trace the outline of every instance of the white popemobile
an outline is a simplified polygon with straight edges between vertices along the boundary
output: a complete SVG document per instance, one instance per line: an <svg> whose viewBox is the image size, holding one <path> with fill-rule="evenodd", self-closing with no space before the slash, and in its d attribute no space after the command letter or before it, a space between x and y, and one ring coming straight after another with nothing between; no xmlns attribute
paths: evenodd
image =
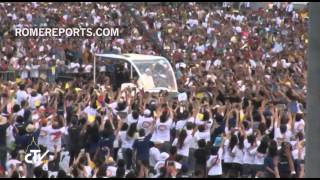
<svg viewBox="0 0 320 180"><path fill-rule="evenodd" d="M126 68L130 68L131 80L134 76L138 76L138 88L143 89L148 92L155 93L160 92L160 90L165 90L171 93L176 94L178 91L177 84L175 76L173 69L171 65L167 59L161 56L146 55L138 54L95 54L95 58L96 56L99 61L109 60L114 61L123 61L129 63L129 66ZM126 85L130 85L127 82Z"/></svg>

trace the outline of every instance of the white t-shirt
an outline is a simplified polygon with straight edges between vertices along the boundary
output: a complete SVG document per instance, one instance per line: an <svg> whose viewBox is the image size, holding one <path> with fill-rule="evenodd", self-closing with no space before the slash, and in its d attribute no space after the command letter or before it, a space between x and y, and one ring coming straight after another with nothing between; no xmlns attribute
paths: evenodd
<svg viewBox="0 0 320 180"><path fill-rule="evenodd" d="M198 21L197 19L190 19L185 23L187 24L191 25L189 26L191 27L195 25L197 26L199 22Z"/></svg>
<svg viewBox="0 0 320 180"><path fill-rule="evenodd" d="M21 78L23 79L27 79L29 76L28 71L29 73L30 68L31 69L29 65L24 66L27 68L25 69L23 69L21 73Z"/></svg>
<svg viewBox="0 0 320 180"><path fill-rule="evenodd" d="M197 149L198 147L197 140L193 135L192 137L193 130L186 130L189 137L190 136L191 136L190 143L190 148Z"/></svg>
<svg viewBox="0 0 320 180"><path fill-rule="evenodd" d="M188 118L187 121L188 122L195 123L195 118L192 116ZM185 128L186 130L186 127Z"/></svg>
<svg viewBox="0 0 320 180"><path fill-rule="evenodd" d="M28 21L28 22L32 22L32 14L31 13L27 13L26 16L26 17Z"/></svg>
<svg viewBox="0 0 320 180"><path fill-rule="evenodd" d="M92 23L96 24L100 22L101 18L100 16L93 16L94 22Z"/></svg>
<svg viewBox="0 0 320 180"><path fill-rule="evenodd" d="M257 152L255 156L254 164L257 165L263 165L264 164L264 160L266 156L266 154L264 154Z"/></svg>
<svg viewBox="0 0 320 180"><path fill-rule="evenodd" d="M29 96L29 102L28 102L31 108L34 109L35 109L35 104L38 100L41 104L42 96L43 95L38 94L37 95L33 97L30 95Z"/></svg>
<svg viewBox="0 0 320 180"><path fill-rule="evenodd" d="M240 21L238 22L242 22L243 21L245 17L241 15L237 15L235 18L235 20Z"/></svg>
<svg viewBox="0 0 320 180"><path fill-rule="evenodd" d="M31 71L30 76L33 78L38 78L39 76L39 71L40 65L31 65Z"/></svg>
<svg viewBox="0 0 320 180"><path fill-rule="evenodd" d="M251 135L253 133L253 129L251 128L247 129L249 130L245 130L245 131L247 135Z"/></svg>
<svg viewBox="0 0 320 180"><path fill-rule="evenodd" d="M279 138L284 138L285 140L285 141L289 142L292 135L292 133L288 128L285 133L286 134L282 134L280 130L280 128L275 128L275 139L277 140Z"/></svg>
<svg viewBox="0 0 320 180"><path fill-rule="evenodd" d="M207 121L203 121L196 119L195 122L196 126L204 125L205 126L205 130L207 131L211 131L210 130L213 124L213 120L211 119L210 119Z"/></svg>
<svg viewBox="0 0 320 180"><path fill-rule="evenodd" d="M220 59L216 59L213 63L214 66L221 66L222 62Z"/></svg>
<svg viewBox="0 0 320 180"><path fill-rule="evenodd" d="M137 119L134 119L132 115L133 114L129 114L127 117L127 123L129 126L134 123L137 123L141 117L140 118L140 114Z"/></svg>
<svg viewBox="0 0 320 180"><path fill-rule="evenodd" d="M283 49L283 45L279 43L275 43L274 48L273 46L272 52L277 53L281 52Z"/></svg>
<svg viewBox="0 0 320 180"><path fill-rule="evenodd" d="M10 159L10 160L6 162L6 168L9 169L11 165L12 165L16 167L18 167L16 166L22 163L22 162L18 160L14 159Z"/></svg>
<svg viewBox="0 0 320 180"><path fill-rule="evenodd" d="M158 148L154 147L152 147L151 149L150 147L149 154L149 160L150 166L154 167L156 164L160 159L160 152Z"/></svg>
<svg viewBox="0 0 320 180"><path fill-rule="evenodd" d="M10 144L15 142L15 138L13 133L13 129L14 129L13 125L10 125L6 130L6 136L7 144Z"/></svg>
<svg viewBox="0 0 320 180"><path fill-rule="evenodd" d="M244 141L244 152L243 163L246 164L254 164L255 154L252 154L251 151L252 150L254 149L248 141L246 138ZM256 150L256 147L255 148Z"/></svg>
<svg viewBox="0 0 320 180"><path fill-rule="evenodd" d="M62 151L61 153L59 165L61 169L64 169L64 171L68 172L70 168L69 166L70 158L69 151Z"/></svg>
<svg viewBox="0 0 320 180"><path fill-rule="evenodd" d="M89 106L88 106L82 111L84 112L88 115L95 116L97 115L97 110Z"/></svg>
<svg viewBox="0 0 320 180"><path fill-rule="evenodd" d="M145 134L147 135L151 133L153 121L153 118L151 117L146 117L142 116L144 117L140 117L137 124L137 128L138 130L143 129L145 130Z"/></svg>
<svg viewBox="0 0 320 180"><path fill-rule="evenodd" d="M23 100L27 100L28 96L29 97L26 91L22 90L18 90L16 94L16 103L19 105L21 105L21 103Z"/></svg>
<svg viewBox="0 0 320 180"><path fill-rule="evenodd" d="M291 3L290 2L286 8L287 13L288 12L292 12L293 10L293 4Z"/></svg>
<svg viewBox="0 0 320 180"><path fill-rule="evenodd" d="M196 50L196 51L200 53L204 53L205 49L205 46L203 45L199 45L195 48Z"/></svg>
<svg viewBox="0 0 320 180"><path fill-rule="evenodd" d="M197 142L198 141L201 139L203 139L207 142L211 141L210 140L210 132L208 131L201 132L197 131L194 135L194 136Z"/></svg>
<svg viewBox="0 0 320 180"><path fill-rule="evenodd" d="M99 68L99 72L106 72L106 66L100 66Z"/></svg>
<svg viewBox="0 0 320 180"><path fill-rule="evenodd" d="M239 147L240 146L235 146L232 151L232 153L235 153L235 155L233 159L233 163L243 164L244 153L244 149L241 150Z"/></svg>
<svg viewBox="0 0 320 180"><path fill-rule="evenodd" d="M134 137L136 136L135 134L133 138L127 136L127 132L125 131L120 131L119 134L120 139L122 143L121 147L127 149L133 149L133 145L136 138Z"/></svg>
<svg viewBox="0 0 320 180"><path fill-rule="evenodd" d="M42 127L40 130L39 138L38 139L38 144L40 145L44 145L42 146L48 147L48 146L50 143L50 139L49 132L51 128L52 130L52 127L48 126L44 126L46 127Z"/></svg>
<svg viewBox="0 0 320 180"><path fill-rule="evenodd" d="M283 20L279 17L276 17L276 22L277 26L280 26Z"/></svg>
<svg viewBox="0 0 320 180"><path fill-rule="evenodd" d="M84 166L84 170L85 170L87 175L86 176L87 178L88 176L88 178L92 176L92 168L89 166Z"/></svg>
<svg viewBox="0 0 320 180"><path fill-rule="evenodd" d="M112 111L112 112L116 114L118 112L128 112L128 108L129 109L127 105L125 109L121 111L117 111L116 109L118 105L118 102L114 102L109 105L111 107Z"/></svg>
<svg viewBox="0 0 320 180"><path fill-rule="evenodd" d="M32 120L35 124L35 127L38 128L39 126L40 115L39 112L34 111L32 114Z"/></svg>
<svg viewBox="0 0 320 180"><path fill-rule="evenodd" d="M296 133L301 131L302 132L304 133L305 122L302 118L300 121L296 121L294 124L294 130Z"/></svg>
<svg viewBox="0 0 320 180"><path fill-rule="evenodd" d="M20 109L16 114L16 116L22 116L23 118L25 110L24 109Z"/></svg>
<svg viewBox="0 0 320 180"><path fill-rule="evenodd" d="M115 177L116 175L117 167L113 166L108 166L106 172L106 176L109 177Z"/></svg>
<svg viewBox="0 0 320 180"><path fill-rule="evenodd" d="M292 151L292 155L294 159L294 160L298 160L299 156L298 151L298 149L296 149ZM299 160L304 160L305 158L305 148L303 148L301 152L301 158L300 156L301 159Z"/></svg>
<svg viewBox="0 0 320 180"><path fill-rule="evenodd" d="M70 63L69 68L71 71L72 69L74 73L78 73L78 69L80 68L80 64L78 63Z"/></svg>
<svg viewBox="0 0 320 180"><path fill-rule="evenodd" d="M172 146L176 146L177 148L177 154L180 155L187 157L189 156L189 151L191 143L192 137L193 136L188 135L185 139L183 143L183 145L181 149L180 146L178 144L178 138L177 138L173 141Z"/></svg>
<svg viewBox="0 0 320 180"><path fill-rule="evenodd" d="M218 175L222 175L222 165L221 158L223 154L223 149L221 148L219 148L218 153L218 155L211 155L207 161L207 166L209 169L208 171L208 175L211 176ZM212 167L210 168L208 167Z"/></svg>
<svg viewBox="0 0 320 180"><path fill-rule="evenodd" d="M57 151L60 151L61 149L61 141L63 134L67 134L67 131L65 127L64 127L57 129L53 129L52 126L49 126L47 130L49 134L49 143L47 143L47 147L49 151L54 152L54 145L58 146L57 147Z"/></svg>
<svg viewBox="0 0 320 180"><path fill-rule="evenodd" d="M215 28L211 27L208 27L207 29L207 33L208 35L212 33L213 31L214 33Z"/></svg>
<svg viewBox="0 0 320 180"><path fill-rule="evenodd" d="M178 131L182 130L185 126L187 122L187 120L180 120L176 122L174 128Z"/></svg>
<svg viewBox="0 0 320 180"><path fill-rule="evenodd" d="M164 123L160 122L160 119L158 119L156 123L156 127L151 139L151 141L155 141L160 140L167 142L171 141L170 140L170 128L173 122L172 123L172 119L169 119L165 122Z"/></svg>
<svg viewBox="0 0 320 180"><path fill-rule="evenodd" d="M225 163L232 163L233 161L233 157L231 155L231 151L229 147L229 142L231 142L227 139L224 144L224 154L223 158Z"/></svg>

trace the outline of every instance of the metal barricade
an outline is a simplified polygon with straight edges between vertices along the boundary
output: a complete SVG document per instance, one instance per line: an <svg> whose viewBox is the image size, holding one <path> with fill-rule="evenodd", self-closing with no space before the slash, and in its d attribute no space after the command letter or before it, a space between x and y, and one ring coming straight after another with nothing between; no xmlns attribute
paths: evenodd
<svg viewBox="0 0 320 180"><path fill-rule="evenodd" d="M43 69L43 68L38 70L38 74L37 76L33 76L31 72L29 71L26 72L22 70L2 71L0 71L0 80L5 82L10 81L16 81L17 78L24 79L30 79L35 80L35 79L44 81L50 83L54 83L58 80L59 81L67 81L72 80L77 77L82 77L86 79L91 79L92 77L92 73L90 72L82 72L76 73L62 70L54 72L53 72L51 68L47 68ZM99 76L100 72L97 72L97 76Z"/></svg>
<svg viewBox="0 0 320 180"><path fill-rule="evenodd" d="M15 81L16 79L16 71L0 71L0 79L3 81Z"/></svg>

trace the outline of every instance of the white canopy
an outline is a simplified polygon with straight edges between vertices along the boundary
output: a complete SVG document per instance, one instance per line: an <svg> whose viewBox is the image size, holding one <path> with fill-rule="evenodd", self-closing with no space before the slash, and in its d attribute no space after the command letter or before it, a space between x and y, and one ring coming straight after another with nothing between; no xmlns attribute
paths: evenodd
<svg viewBox="0 0 320 180"><path fill-rule="evenodd" d="M166 90L169 92L178 92L175 75L170 63L166 58L159 56L148 55L136 54L96 54L96 57L101 57L101 60L105 59L112 60L122 60L127 62L135 69L139 76L138 84L139 88L142 88L147 91L152 92L157 92L161 90Z"/></svg>

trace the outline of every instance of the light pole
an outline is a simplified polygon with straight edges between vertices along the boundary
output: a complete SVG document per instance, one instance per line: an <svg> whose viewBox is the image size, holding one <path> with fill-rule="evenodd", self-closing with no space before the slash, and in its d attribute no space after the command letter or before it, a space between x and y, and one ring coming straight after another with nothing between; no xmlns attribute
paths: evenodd
<svg viewBox="0 0 320 180"><path fill-rule="evenodd" d="M320 36L319 32L320 26L320 2L310 2L309 7L309 36L308 59L308 79L307 110L307 114L306 137L306 161L305 172L307 178L320 178L320 58Z"/></svg>

